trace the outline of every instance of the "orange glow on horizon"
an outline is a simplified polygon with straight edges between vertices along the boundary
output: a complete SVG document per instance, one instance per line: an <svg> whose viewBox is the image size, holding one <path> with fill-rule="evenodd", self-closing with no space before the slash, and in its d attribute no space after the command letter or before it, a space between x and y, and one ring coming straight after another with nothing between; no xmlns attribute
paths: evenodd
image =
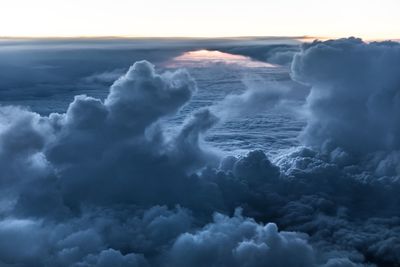
<svg viewBox="0 0 400 267"><path fill-rule="evenodd" d="M271 64L267 63L253 60L250 58L245 56L237 55L226 53L220 51L212 50L199 50L187 52L173 59L169 62L167 64L168 67L191 66L200 66L206 64L216 64L220 63L232 65L245 66L251 68L273 68L278 66Z"/></svg>

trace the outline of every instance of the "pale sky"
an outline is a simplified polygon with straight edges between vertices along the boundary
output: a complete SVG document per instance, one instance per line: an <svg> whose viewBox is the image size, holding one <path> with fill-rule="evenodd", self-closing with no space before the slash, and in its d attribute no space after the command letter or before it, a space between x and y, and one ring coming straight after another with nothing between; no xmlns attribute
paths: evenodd
<svg viewBox="0 0 400 267"><path fill-rule="evenodd" d="M400 39L400 0L338 0L334 1L324 0L204 0L200 1L180 0L0 0L0 36L64 37L69 36L119 36L152 37L216 37L239 36L295 36L346 37L351 35L369 39Z"/></svg>

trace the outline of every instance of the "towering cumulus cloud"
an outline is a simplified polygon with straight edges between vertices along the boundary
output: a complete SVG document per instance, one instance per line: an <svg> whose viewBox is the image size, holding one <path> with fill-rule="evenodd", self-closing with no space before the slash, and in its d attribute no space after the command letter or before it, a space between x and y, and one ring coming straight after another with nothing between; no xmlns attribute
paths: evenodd
<svg viewBox="0 0 400 267"><path fill-rule="evenodd" d="M400 151L399 142L400 110L400 44L392 42L378 42L366 43L359 39L351 38L318 42L303 45L302 51L295 56L292 66L292 77L296 80L307 84L312 87L306 103L307 125L300 138L309 149L298 149L290 155L282 156L278 161L285 173L309 183L302 188L303 195L301 200L286 205L284 224L292 225L291 229L313 232L312 239L318 241L320 248L327 247L331 251L343 250L354 260L361 256L363 261L375 263L380 266L396 266L400 261L398 250L400 243L399 228L396 222L400 214L398 208L399 203ZM317 203L326 200L331 201L337 209L334 216L327 210ZM306 195L313 195L311 199L306 200Z"/></svg>
<svg viewBox="0 0 400 267"><path fill-rule="evenodd" d="M77 196L93 202L106 203L122 201L134 202L159 203L163 204L175 202L180 197L175 188L176 184L185 188L184 182L178 182L184 174L186 166L181 162L176 162L174 167L166 155L168 149L157 121L161 118L173 114L189 100L195 89L195 83L186 72L182 71L160 75L155 74L152 66L146 62L138 62L131 67L128 72L114 83L107 98L103 101L85 96L77 96L65 114L50 114L49 121L53 128L57 129L55 136L45 148L47 157L53 164L63 184L61 189L69 204L74 205L81 201Z"/></svg>
<svg viewBox="0 0 400 267"><path fill-rule="evenodd" d="M157 74L153 65L145 61L137 62L111 86L109 94L104 100L82 95L76 96L65 113L42 116L20 107L0 106L0 266L125 267L163 266L306 267L398 266L400 261L399 162L399 79L400 45L388 42L367 44L356 38L305 44L292 63L293 78L312 87L305 107L308 121L301 137L305 145L269 159L263 151L252 151L241 157L228 156L203 146L202 138L210 128L222 121L257 112L281 102L288 90L278 82L259 85L239 95L229 96L211 107L195 110L172 136L164 131L165 120L178 112L189 101L196 90L196 84L185 70Z"/></svg>
<svg viewBox="0 0 400 267"><path fill-rule="evenodd" d="M302 137L306 144L323 149L339 160L352 161L368 160L369 167L381 175L399 175L400 171L398 167L400 142L400 44L391 42L371 43L367 44L359 39L352 38L323 42L318 41L304 45L303 51L295 57L293 65L293 79L312 85L312 89L307 101L308 105L309 121ZM344 160L343 154L347 154Z"/></svg>

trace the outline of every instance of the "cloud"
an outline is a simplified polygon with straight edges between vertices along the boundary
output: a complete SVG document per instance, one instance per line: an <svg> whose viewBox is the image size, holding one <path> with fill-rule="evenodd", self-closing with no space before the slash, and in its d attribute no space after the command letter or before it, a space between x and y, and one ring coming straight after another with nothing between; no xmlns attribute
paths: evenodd
<svg viewBox="0 0 400 267"><path fill-rule="evenodd" d="M294 233L278 232L277 226L271 223L266 225L258 224L252 219L242 217L239 210L237 210L234 217L230 218L221 214L214 214L214 222L207 225L200 230L193 234L185 233L177 238L167 256L168 266L250 266L265 266L265 265L290 267L291 266L314 266L314 257L312 248L307 244L306 237L300 234Z"/></svg>
<svg viewBox="0 0 400 267"><path fill-rule="evenodd" d="M107 98L103 101L93 98L79 95L70 106L65 114L51 114L48 120L58 132L45 149L48 160L52 162L62 182L62 189L71 206L78 200L76 196L80 195L89 201L102 202L124 201L129 202L141 202L157 204L175 203L180 196L175 188L177 185L185 187L185 171L193 162L187 162L187 167L183 161L174 162L168 154L169 147L157 123L161 118L174 114L190 99L195 89L195 83L186 72L182 71L160 75L155 74L153 66L146 62L136 62L128 72L114 83ZM90 189L93 183L99 183L95 191ZM194 131L193 136L200 134ZM76 154L80 149L82 153Z"/></svg>
<svg viewBox="0 0 400 267"><path fill-rule="evenodd" d="M365 44L357 39L317 42L304 47L293 63L293 78L312 85L312 90L306 108L309 116L303 139L307 147L297 148L271 159L263 151L250 151L247 155L225 157L203 143L202 136L219 121L260 112L277 105L285 98L286 90L275 84L250 85L248 90L240 95L229 96L212 107L193 111L173 136L166 136L164 120L175 114L189 102L196 89L196 84L185 70L158 74L153 65L145 61L137 62L110 87L109 93L104 100L83 95L76 96L65 112L41 115L19 107L0 107L0 180L2 193L0 199L0 263L4 265L37 266L257 266L268 264L275 266L360 266L365 265L392 266L399 261L398 249L400 242L398 200L400 188L395 176L386 177L378 173L396 172L397 155L396 138L389 140L390 149L383 145L387 137L374 134L385 131L365 124L370 132L349 128L354 118L362 117L375 123L375 116L361 113L347 114L353 105L357 108L370 98L372 110L377 111L384 106L394 111L396 102L375 104L375 95L395 90L390 80L394 81L391 58L396 55L397 45L389 43ZM374 68L377 59L385 71L381 71L383 87L373 87L364 69ZM335 60L344 66L358 66L360 60L371 53L371 66L362 65L355 78L335 64ZM396 113L389 113L381 125L389 132L396 133ZM345 99L345 90L353 97L334 106L336 99ZM374 136L376 140L371 144L361 142ZM323 101L312 96L320 92L324 95ZM334 118L343 112L340 125ZM366 91L357 85L361 79ZM341 52L349 62L342 62ZM233 212L240 206L243 212ZM373 173L365 166L373 166ZM360 139L350 139L360 134Z"/></svg>
<svg viewBox="0 0 400 267"><path fill-rule="evenodd" d="M294 79L312 86L311 92L307 101L307 107L309 115L307 126L304 131L302 138L305 144L332 152L337 148L348 154L350 161L354 156L356 161L368 161L367 165L385 175L400 175L393 165L393 156L400 149L399 132L400 128L398 127L400 103L399 93L400 83L399 73L400 45L394 42L366 43L359 39L351 38L323 42L317 41L303 46L302 52L296 55L292 67ZM365 157L374 157L375 163ZM377 152L383 152L380 156Z"/></svg>
<svg viewBox="0 0 400 267"><path fill-rule="evenodd" d="M250 45L245 45L234 47L221 48L222 50L229 53L242 55L251 57L253 59L270 63L285 66L290 66L292 62L294 56L299 50L299 44L279 43L281 44L274 44L262 45L258 44Z"/></svg>
<svg viewBox="0 0 400 267"><path fill-rule="evenodd" d="M16 245L3 250L0 261L6 264L26 266L100 266L111 263L124 266L171 265L172 257L165 262L162 255L167 255L179 236L207 223L208 219L215 210L227 211L238 203L235 198L223 196L239 193L244 196L252 191L243 183L247 175L253 177L250 183L258 183L253 165L257 165L263 178L279 176L279 170L271 164L261 151L234 163L234 172L241 177L230 182L228 175L218 182L211 176L194 173L213 161L216 167L220 159L201 145L199 137L219 120L207 109L197 111L182 126L176 137L167 140L163 134L162 118L172 115L188 102L195 90L195 83L186 71L180 70L172 73L156 74L154 68L150 63L143 61L135 64L111 86L109 95L104 101L83 95L76 96L65 113L54 113L44 116L16 107L1 107L1 132L0 136L3 192L1 200L3 217L1 234L5 239L13 239ZM237 246L236 261L241 262L248 253L262 254L256 247L265 247L259 240ZM259 228L255 222L240 217L234 220L250 222L255 230ZM230 189L226 193L222 189L223 179ZM174 210L157 204L172 206L179 204ZM12 164L7 164L9 159L14 159ZM31 246L35 246L35 250L27 250ZM42 240L33 245L35 239Z"/></svg>
<svg viewBox="0 0 400 267"><path fill-rule="evenodd" d="M96 85L99 84L106 83L104 84L111 83L112 83L124 74L124 69L113 69L115 70L100 72L102 73L95 73L89 76L83 78L83 81L86 83L90 84L95 83Z"/></svg>
<svg viewBox="0 0 400 267"><path fill-rule="evenodd" d="M133 62L145 59L150 61L157 65L163 65L167 61L185 52L206 49L222 50L227 47L231 48L247 46L251 43L268 45L274 43L299 43L292 38L228 38L216 39L148 38L58 38L54 39L48 38L31 39L27 38L17 39L0 39L0 103L9 105L22 104L43 115L47 115L53 112L64 113L75 94L86 94L101 99L107 96L109 87L114 81L118 74L123 74Z"/></svg>
<svg viewBox="0 0 400 267"><path fill-rule="evenodd" d="M290 90L285 84L277 81L266 80L260 77L254 77L246 76L243 80L246 90L240 94L232 94L227 96L221 101L210 108L217 116L224 120L231 120L235 118L248 116L264 112L279 105Z"/></svg>
<svg viewBox="0 0 400 267"><path fill-rule="evenodd" d="M27 219L10 219L2 220L0 227L0 236L4 242L0 242L1 251L0 258L2 264L25 266L137 266L150 266L142 253L154 254L159 249L166 245L178 235L190 229L192 220L190 213L186 210L178 207L173 211L164 206L155 206L144 211L137 209L118 208L110 209L85 210L82 216L68 218L59 222ZM141 253L125 253L130 250L135 250Z"/></svg>
<svg viewBox="0 0 400 267"><path fill-rule="evenodd" d="M90 255L86 257L83 261L71 266L78 267L106 267L110 266L123 267L135 267L148 266L146 260L142 257L132 253L124 255L121 254L121 252L111 249L101 251L98 255Z"/></svg>

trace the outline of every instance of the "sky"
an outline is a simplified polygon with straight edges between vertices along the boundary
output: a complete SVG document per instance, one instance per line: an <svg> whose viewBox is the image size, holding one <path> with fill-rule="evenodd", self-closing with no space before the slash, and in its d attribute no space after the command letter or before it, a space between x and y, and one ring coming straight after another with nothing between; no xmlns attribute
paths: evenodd
<svg viewBox="0 0 400 267"><path fill-rule="evenodd" d="M396 0L340 0L332 1L310 0L249 0L245 1L233 0L207 0L199 1L177 0L148 0L144 1L126 0L2 0L0 6L0 36L7 37L82 37L106 36L149 37L211 37L244 36L295 36L338 37L357 36L366 39L400 39L400 19L398 15L400 8L400 1Z"/></svg>

